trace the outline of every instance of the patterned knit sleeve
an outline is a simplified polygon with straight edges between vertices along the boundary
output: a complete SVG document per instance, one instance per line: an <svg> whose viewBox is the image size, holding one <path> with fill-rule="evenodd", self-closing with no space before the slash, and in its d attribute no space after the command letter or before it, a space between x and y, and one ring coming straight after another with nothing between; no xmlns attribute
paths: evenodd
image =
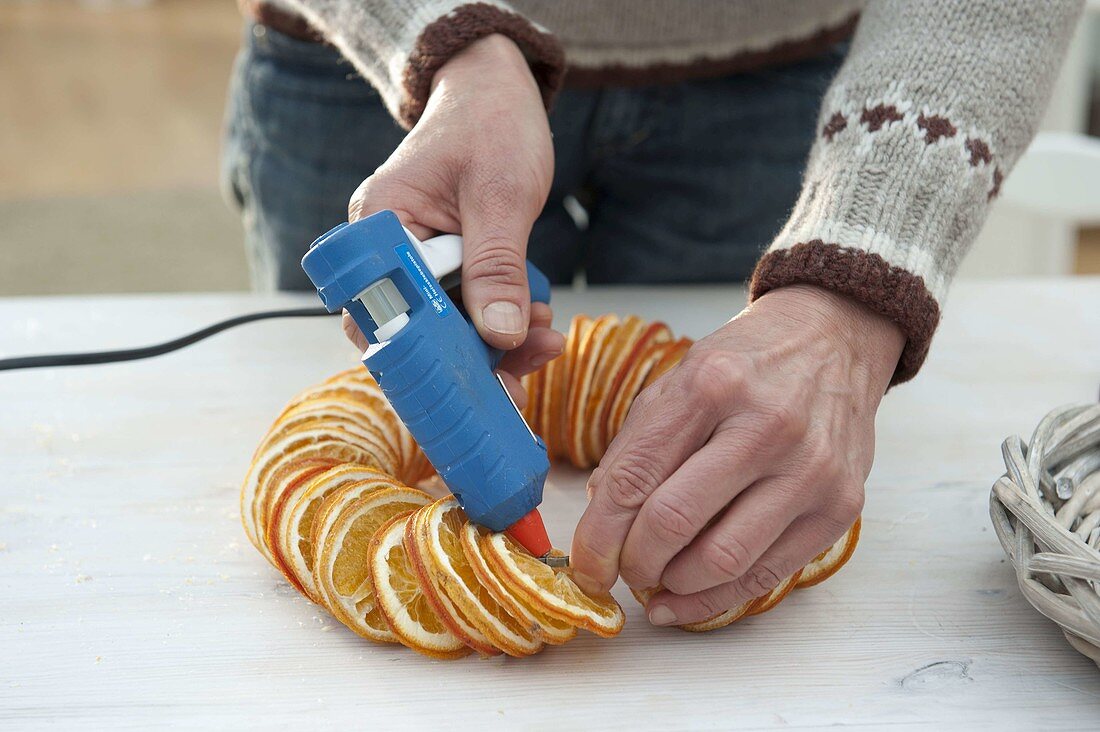
<svg viewBox="0 0 1100 732"><path fill-rule="evenodd" d="M564 52L558 40L547 31L515 12L505 2L463 2L459 0L279 0L281 4L299 13L347 58L371 85L377 89L393 117L406 128L411 128L423 113L434 74L448 59L476 40L495 33L510 37L524 52L548 109L561 85L565 66Z"/></svg>
<svg viewBox="0 0 1100 732"><path fill-rule="evenodd" d="M863 13L847 59L825 97L800 197L789 219L756 267L750 290L753 300L778 287L798 283L815 284L851 297L897 322L908 338L894 378L895 384L912 378L925 359L948 286L964 254L976 236L1006 176L1035 133L1082 5L1076 0L920 0L876 0Z"/></svg>

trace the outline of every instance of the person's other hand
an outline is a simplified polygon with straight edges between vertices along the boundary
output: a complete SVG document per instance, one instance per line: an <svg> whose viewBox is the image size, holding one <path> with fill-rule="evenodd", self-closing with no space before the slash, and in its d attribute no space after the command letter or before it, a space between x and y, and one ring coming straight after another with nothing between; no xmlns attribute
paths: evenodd
<svg viewBox="0 0 1100 732"><path fill-rule="evenodd" d="M767 592L837 540L858 517L864 502L864 483L873 461L875 415L904 345L904 336L895 324L847 298L811 286L791 286L770 291L716 332L694 344L681 363L639 395L623 427L587 484L591 501L576 530L570 556L579 584L591 591L609 590L619 574L635 590L665 586L646 606L650 621L660 626L705 620Z"/></svg>
<svg viewBox="0 0 1100 732"><path fill-rule="evenodd" d="M462 301L481 337L491 346L508 351L500 367L508 386L521 405L525 398L515 378L544 364L563 350L564 337L550 328L551 312L548 306L530 302L525 263L528 235L546 200L553 177L553 150L547 116L537 84L520 49L505 36L493 35L474 42L443 65L434 76L431 94L421 119L385 163L359 186L349 202L349 218L352 222L383 209L391 209L418 238L425 239L439 233L459 233L463 236ZM367 341L345 313L344 332L363 350Z"/></svg>

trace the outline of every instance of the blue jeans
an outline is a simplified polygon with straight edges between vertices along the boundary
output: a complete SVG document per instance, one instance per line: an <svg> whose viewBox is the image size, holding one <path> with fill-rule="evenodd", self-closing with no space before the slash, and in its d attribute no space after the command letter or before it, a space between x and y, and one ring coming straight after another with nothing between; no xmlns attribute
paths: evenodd
<svg viewBox="0 0 1100 732"><path fill-rule="evenodd" d="M641 87L562 91L549 120L554 135L555 173L551 193L529 241L529 257L556 283L569 283L580 269L591 283L743 282L797 200L802 171L814 137L821 97L847 51L843 44L820 57L785 66L719 78ZM256 289L311 289L298 263L313 239L346 218L347 201L360 182L386 160L405 135L388 114L377 94L332 47L292 39L267 28L248 27L231 83L223 158L223 182L228 197L241 210ZM563 204L570 195L582 201L589 220L583 230Z"/></svg>

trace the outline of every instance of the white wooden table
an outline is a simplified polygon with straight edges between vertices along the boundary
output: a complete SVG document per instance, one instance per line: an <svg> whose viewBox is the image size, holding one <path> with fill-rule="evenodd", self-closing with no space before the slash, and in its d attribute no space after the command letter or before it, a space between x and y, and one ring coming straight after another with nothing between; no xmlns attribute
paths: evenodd
<svg viewBox="0 0 1100 732"><path fill-rule="evenodd" d="M988 522L987 489L1001 470L998 445L1009 432L1029 432L1049 406L1095 398L1100 381L1100 279L958 285L924 373L888 396L880 413L877 461L867 487L863 539L852 562L827 584L795 594L775 611L706 636L652 628L621 585L616 591L629 616L623 635L608 641L589 636L532 658L432 662L402 648L370 645L297 595L246 541L238 519L237 489L254 444L291 393L355 361L334 320L277 321L251 325L157 360L90 368L0 373L0 728L202 726L328 728L338 723L384 728L618 729L941 725L1014 728L1060 723L1066 728L1095 728L1100 718L1100 674L1021 598ZM117 347L159 340L239 312L314 301L310 298L238 296L0 299L0 354ZM741 289L599 290L556 296L558 316L616 310L665 319L680 332L700 336L742 305ZM547 487L544 511L552 535L565 545L583 506L582 474L558 470Z"/></svg>

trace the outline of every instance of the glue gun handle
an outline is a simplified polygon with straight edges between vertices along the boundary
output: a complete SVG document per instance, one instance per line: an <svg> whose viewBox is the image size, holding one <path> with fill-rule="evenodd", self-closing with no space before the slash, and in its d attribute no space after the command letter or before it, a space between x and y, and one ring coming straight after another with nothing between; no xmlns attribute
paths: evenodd
<svg viewBox="0 0 1100 732"><path fill-rule="evenodd" d="M528 259L526 265L530 294L532 302L549 303L551 294L549 281L546 275L540 270Z"/></svg>

